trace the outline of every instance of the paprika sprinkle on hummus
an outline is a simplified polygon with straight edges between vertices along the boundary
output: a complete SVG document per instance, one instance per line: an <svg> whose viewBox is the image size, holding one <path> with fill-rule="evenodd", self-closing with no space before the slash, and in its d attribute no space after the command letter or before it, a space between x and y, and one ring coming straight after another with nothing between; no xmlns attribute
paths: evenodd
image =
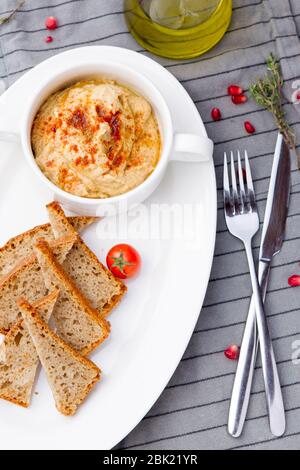
<svg viewBox="0 0 300 470"><path fill-rule="evenodd" d="M161 140L157 122L150 104L146 99L124 86L112 80L101 79L78 82L50 96L41 107L33 121L31 140L35 159L41 170L49 180L62 189L74 195L90 198L107 198L125 193L139 185L150 175L159 161L161 149Z"/></svg>

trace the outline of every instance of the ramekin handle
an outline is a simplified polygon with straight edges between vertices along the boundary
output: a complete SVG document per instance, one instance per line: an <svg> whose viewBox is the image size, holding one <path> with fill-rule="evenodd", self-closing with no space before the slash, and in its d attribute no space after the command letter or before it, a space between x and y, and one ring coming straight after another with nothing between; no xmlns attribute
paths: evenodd
<svg viewBox="0 0 300 470"><path fill-rule="evenodd" d="M199 135L193 134L187 134L179 133L174 135L174 139L173 150L171 154L171 160L175 161L192 162L207 162L212 159L214 145L211 139Z"/></svg>

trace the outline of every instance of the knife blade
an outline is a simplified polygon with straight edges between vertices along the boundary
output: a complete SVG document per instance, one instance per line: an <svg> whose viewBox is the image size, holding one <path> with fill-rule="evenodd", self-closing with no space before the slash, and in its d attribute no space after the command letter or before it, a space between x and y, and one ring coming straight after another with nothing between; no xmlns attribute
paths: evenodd
<svg viewBox="0 0 300 470"><path fill-rule="evenodd" d="M259 257L259 265L258 274L263 300L265 299L269 277L271 260L280 250L283 242L288 208L290 189L290 152L281 134L279 134L277 140L273 161L272 169L264 219ZM258 340L254 302L252 298L244 331L240 352L240 356L236 372L231 398L228 422L228 431L233 437L237 437L241 434L246 416L249 402L258 346ZM279 399L275 408L269 410L270 427L273 434L278 436L283 434L285 429L285 418L283 405Z"/></svg>
<svg viewBox="0 0 300 470"><path fill-rule="evenodd" d="M260 261L270 262L272 258L280 251L283 241L288 210L290 190L290 172L291 168L290 159L290 152L288 147L283 138L282 134L279 134L277 139L269 188L265 212L259 256Z"/></svg>

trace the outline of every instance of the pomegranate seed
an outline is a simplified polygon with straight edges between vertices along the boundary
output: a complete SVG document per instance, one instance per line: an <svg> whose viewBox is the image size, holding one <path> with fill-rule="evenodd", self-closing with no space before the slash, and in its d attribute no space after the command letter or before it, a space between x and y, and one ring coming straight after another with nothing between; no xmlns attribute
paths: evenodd
<svg viewBox="0 0 300 470"><path fill-rule="evenodd" d="M211 112L212 119L215 121L219 121L220 120L222 116L221 117L221 112L219 108L213 108Z"/></svg>
<svg viewBox="0 0 300 470"><path fill-rule="evenodd" d="M240 95L232 95L232 97L231 98L233 103L237 105L239 104L243 104L243 103L247 102L248 99L246 95L242 94Z"/></svg>
<svg viewBox="0 0 300 470"><path fill-rule="evenodd" d="M50 30L53 30L57 28L57 19L55 17L51 16L49 17L47 17L45 23L46 28Z"/></svg>
<svg viewBox="0 0 300 470"><path fill-rule="evenodd" d="M297 101L300 101L300 92L298 92L296 96Z"/></svg>
<svg viewBox="0 0 300 470"><path fill-rule="evenodd" d="M53 41L53 37L52 36L48 36L45 38L45 42L47 43L51 43Z"/></svg>
<svg viewBox="0 0 300 470"><path fill-rule="evenodd" d="M243 90L240 86L236 85L230 85L227 90L229 95L232 96L236 96L241 95L243 94Z"/></svg>
<svg viewBox="0 0 300 470"><path fill-rule="evenodd" d="M244 167L242 167L242 171L243 181L246 185L247 182L246 171ZM237 169L236 174L236 178L239 179L239 174Z"/></svg>
<svg viewBox="0 0 300 470"><path fill-rule="evenodd" d="M239 356L240 349L239 346L235 345L230 345L224 352L224 354L228 359L233 360L237 360Z"/></svg>
<svg viewBox="0 0 300 470"><path fill-rule="evenodd" d="M243 180L245 184L247 182L247 178L246 171L244 167L242 167L242 170Z"/></svg>
<svg viewBox="0 0 300 470"><path fill-rule="evenodd" d="M250 134L253 134L254 133L256 129L255 128L251 123L252 122L247 121L245 123L244 121L244 126L246 131Z"/></svg>
<svg viewBox="0 0 300 470"><path fill-rule="evenodd" d="M288 284L292 287L300 286L300 275L292 275L292 276L288 278Z"/></svg>

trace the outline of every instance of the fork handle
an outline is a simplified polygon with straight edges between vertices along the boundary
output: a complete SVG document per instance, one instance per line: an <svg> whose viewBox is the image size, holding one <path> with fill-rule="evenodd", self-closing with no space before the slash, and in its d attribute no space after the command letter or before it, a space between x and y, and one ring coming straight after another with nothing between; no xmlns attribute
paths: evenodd
<svg viewBox="0 0 300 470"><path fill-rule="evenodd" d="M252 253L251 240L245 242L245 246L249 267L252 285L254 302L256 313L257 328L260 345L262 363L262 367L265 387L267 407L268 411L270 427L272 434L276 436L281 436L285 430L285 413L281 389L275 357L269 331L260 289L257 277ZM277 420L277 416L281 416L281 420Z"/></svg>
<svg viewBox="0 0 300 470"><path fill-rule="evenodd" d="M229 409L228 424L228 432L234 437L239 437L242 432L248 408L257 354L258 344L258 340L254 299L252 295L250 304L242 341L239 358L234 381ZM264 302L266 294L270 270L270 263L259 262L258 276L261 294Z"/></svg>

